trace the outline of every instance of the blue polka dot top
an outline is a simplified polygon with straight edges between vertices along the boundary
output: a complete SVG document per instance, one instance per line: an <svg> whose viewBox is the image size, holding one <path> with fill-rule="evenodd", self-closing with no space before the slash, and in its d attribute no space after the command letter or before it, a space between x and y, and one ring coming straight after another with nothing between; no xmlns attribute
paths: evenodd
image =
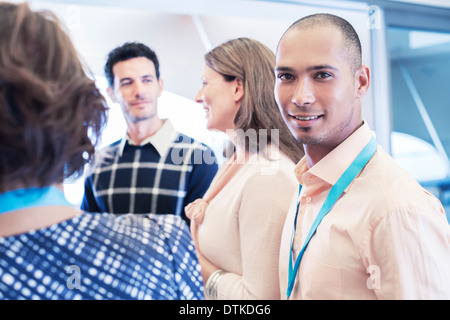
<svg viewBox="0 0 450 320"><path fill-rule="evenodd" d="M128 215L117 218L110 214L84 214L47 228L15 236L0 238L0 299L58 299L62 300L83 299L95 300L100 299L147 299L166 300L203 299L204 295L200 269L188 226L181 218L173 215Z"/></svg>

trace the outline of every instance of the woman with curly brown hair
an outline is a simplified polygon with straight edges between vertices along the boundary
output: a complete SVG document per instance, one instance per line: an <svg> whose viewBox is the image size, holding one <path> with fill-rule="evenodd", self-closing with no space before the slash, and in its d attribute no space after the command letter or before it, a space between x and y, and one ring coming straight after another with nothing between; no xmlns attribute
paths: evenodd
<svg viewBox="0 0 450 320"><path fill-rule="evenodd" d="M74 47L55 16L49 12L32 12L26 4L0 3L0 244L0 299L198 299L203 297L202 282L198 264L188 227L178 216L165 216L127 217L118 221L112 214L87 214L72 207L66 200L62 191L62 184L65 178L82 174L85 165L91 161L106 119L106 104L95 84L86 74Z"/></svg>

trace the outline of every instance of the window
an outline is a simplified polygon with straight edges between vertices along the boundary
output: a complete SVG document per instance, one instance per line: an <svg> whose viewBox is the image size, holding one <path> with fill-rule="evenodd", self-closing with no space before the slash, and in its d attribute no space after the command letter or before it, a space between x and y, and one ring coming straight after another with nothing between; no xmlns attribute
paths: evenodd
<svg viewBox="0 0 450 320"><path fill-rule="evenodd" d="M447 79L447 74L450 69L450 34L403 28L389 27L387 34L388 47L391 59L390 63L392 104L392 116L393 132L391 136L392 155L397 162L406 169L424 186L437 195L448 210L450 203L450 195L447 194L450 189L450 165L449 161L450 147L450 131L447 126L450 119L450 92Z"/></svg>

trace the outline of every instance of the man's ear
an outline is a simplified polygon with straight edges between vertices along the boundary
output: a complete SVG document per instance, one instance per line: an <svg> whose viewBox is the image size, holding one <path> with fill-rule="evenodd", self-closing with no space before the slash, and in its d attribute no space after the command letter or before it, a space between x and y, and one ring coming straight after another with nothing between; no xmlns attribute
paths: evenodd
<svg viewBox="0 0 450 320"><path fill-rule="evenodd" d="M158 97L160 97L164 89L164 82L162 78L160 78L159 80L158 78L159 88L159 92Z"/></svg>
<svg viewBox="0 0 450 320"><path fill-rule="evenodd" d="M117 103L118 102L116 98L115 97L114 92L112 88L113 87L108 86L107 88L107 92L109 96L114 103Z"/></svg>
<svg viewBox="0 0 450 320"><path fill-rule="evenodd" d="M241 101L244 95L244 86L241 80L237 78L235 80L236 86L235 84L234 98L235 102L237 102Z"/></svg>
<svg viewBox="0 0 450 320"><path fill-rule="evenodd" d="M357 70L355 74L356 92L356 97L361 99L366 93L368 91L370 84L370 70L368 66L367 65L363 65Z"/></svg>

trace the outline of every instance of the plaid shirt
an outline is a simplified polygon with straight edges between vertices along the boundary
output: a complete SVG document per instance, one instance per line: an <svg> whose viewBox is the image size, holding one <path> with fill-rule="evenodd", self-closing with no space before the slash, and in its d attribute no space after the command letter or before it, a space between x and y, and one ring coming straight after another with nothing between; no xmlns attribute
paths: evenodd
<svg viewBox="0 0 450 320"><path fill-rule="evenodd" d="M107 212L117 214L133 213L138 214L152 213L163 214L174 214L182 217L187 221L184 211L185 206L196 199L202 197L208 188L218 169L217 160L212 150L205 145L187 136L175 131L167 119L165 125L157 132L158 138L152 142L144 143L138 147L134 145L126 138L119 140L101 151L101 157L93 172L85 181L85 191L82 203L81 209L90 212Z"/></svg>

